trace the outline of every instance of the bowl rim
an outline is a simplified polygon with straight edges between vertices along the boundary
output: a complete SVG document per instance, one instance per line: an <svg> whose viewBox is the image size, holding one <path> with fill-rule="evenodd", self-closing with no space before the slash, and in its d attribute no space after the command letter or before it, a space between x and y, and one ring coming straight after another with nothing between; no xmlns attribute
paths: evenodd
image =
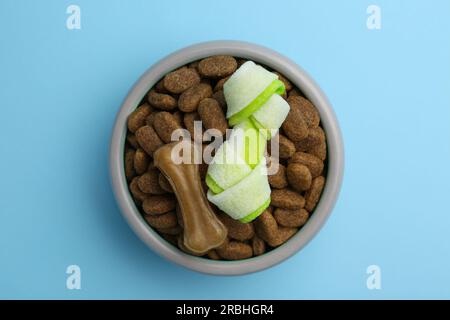
<svg viewBox="0 0 450 320"><path fill-rule="evenodd" d="M133 230L143 242L161 256L177 264L198 272L216 275L239 275L251 273L263 270L282 262L301 250L321 229L330 215L337 200L342 183L344 167L344 150L342 136L336 116L331 105L326 96L312 78L303 69L290 59L271 49L248 42L229 40L218 40L195 44L178 50L155 63L143 74L131 88L118 111L111 136L109 162L110 175L113 192L123 216ZM190 62L214 55L229 55L249 59L264 64L282 74L301 90L305 95L316 107L320 114L322 126L327 136L327 147L328 169L326 183L318 204L305 226L284 244L263 255L242 260L234 261L217 261L193 256L183 252L168 242L147 224L141 215L130 194L125 176L123 155L127 130L127 117L138 105L148 90L167 73Z"/></svg>

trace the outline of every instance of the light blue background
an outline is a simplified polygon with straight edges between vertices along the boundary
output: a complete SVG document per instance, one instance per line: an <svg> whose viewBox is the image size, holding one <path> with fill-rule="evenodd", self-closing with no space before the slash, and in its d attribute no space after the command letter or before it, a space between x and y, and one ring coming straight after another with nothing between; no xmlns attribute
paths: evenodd
<svg viewBox="0 0 450 320"><path fill-rule="evenodd" d="M0 8L0 298L293 298L450 298L450 145L450 1L281 1L87 1L2 1ZM110 188L107 164L110 133L116 112L132 84L149 66L172 51L194 43L215 39L234 39L251 41L273 48L296 61L316 79L333 103L342 128L346 150L346 170L342 192L333 214L318 236L302 251L287 261L269 270L252 275L228 278L208 276L191 272L166 261L149 250L132 232L120 215ZM366 7L373 3L380 5L382 12L382 30L372 32L366 28ZM82 290L67 291L65 268L75 263L82 268ZM66 8L72 2L81 6L82 30L66 30ZM366 267L372 264L380 265L382 273L382 291L366 289Z"/></svg>

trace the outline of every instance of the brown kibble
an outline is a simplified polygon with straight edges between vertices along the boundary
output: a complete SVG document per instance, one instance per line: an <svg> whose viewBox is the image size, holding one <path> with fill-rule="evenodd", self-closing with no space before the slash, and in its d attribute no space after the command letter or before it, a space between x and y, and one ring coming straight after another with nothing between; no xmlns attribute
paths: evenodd
<svg viewBox="0 0 450 320"><path fill-rule="evenodd" d="M317 157L322 161L326 159L327 153L326 139L324 131L320 126L315 128L310 128L308 131L308 136L305 138L297 142L294 142L297 151L303 151L313 155Z"/></svg>
<svg viewBox="0 0 450 320"><path fill-rule="evenodd" d="M167 192L172 193L173 193L173 190L169 182L165 176L161 173L159 173L158 178L158 182L161 188L162 189Z"/></svg>
<svg viewBox="0 0 450 320"><path fill-rule="evenodd" d="M171 139L173 131L177 130L182 128L178 123L174 116L168 112L160 112L155 115L155 117L153 122L153 126L160 139L166 143L169 143L173 140Z"/></svg>
<svg viewBox="0 0 450 320"><path fill-rule="evenodd" d="M320 196L324 187L325 183L325 179L323 176L319 176L312 181L311 187L306 193L305 198L306 202L305 209L311 212L314 210L320 198Z"/></svg>
<svg viewBox="0 0 450 320"><path fill-rule="evenodd" d="M297 151L303 151L314 155L320 159L325 161L327 150L325 133L321 127L317 127L315 128L310 128L308 131L308 136L305 138L297 142L294 142Z"/></svg>
<svg viewBox="0 0 450 320"><path fill-rule="evenodd" d="M301 112L302 116L302 117L305 121L308 127L318 127L320 122L320 116L317 110L310 101L305 98L301 96L291 96L288 98L288 102L291 107L295 106Z"/></svg>
<svg viewBox="0 0 450 320"><path fill-rule="evenodd" d="M278 164L278 169L276 173L268 176L269 183L273 188L280 189L286 188L288 184L286 174L286 169L284 165L280 164Z"/></svg>
<svg viewBox="0 0 450 320"><path fill-rule="evenodd" d="M219 213L218 217L228 230L228 235L230 238L242 241L248 240L252 238L254 234L254 229L252 223L241 223L240 221L232 219L231 217L224 213Z"/></svg>
<svg viewBox="0 0 450 320"><path fill-rule="evenodd" d="M143 149L139 148L138 148L135 153L134 160L134 168L137 174L137 175L141 175L145 173L147 171L150 160L148 155Z"/></svg>
<svg viewBox="0 0 450 320"><path fill-rule="evenodd" d="M216 84L214 88L214 92L217 92L223 90L224 83L231 77L229 76L224 78L223 78L219 80Z"/></svg>
<svg viewBox="0 0 450 320"><path fill-rule="evenodd" d="M213 98L218 102L221 108L225 111L227 107L227 106L225 98L223 91L224 90L220 90L220 91L215 92L212 97Z"/></svg>
<svg viewBox="0 0 450 320"><path fill-rule="evenodd" d="M163 143L155 131L152 126L145 125L137 130L136 133L136 137L139 144L144 150L147 154L152 155L154 151L160 147Z"/></svg>
<svg viewBox="0 0 450 320"><path fill-rule="evenodd" d="M286 92L292 90L293 87L290 81L281 74L278 72L273 72L278 75L278 79L283 82L284 86L285 86Z"/></svg>
<svg viewBox="0 0 450 320"><path fill-rule="evenodd" d="M172 235L178 235L182 232L182 228L181 227L177 225L178 226L166 228L157 228L157 231L163 234Z"/></svg>
<svg viewBox="0 0 450 320"><path fill-rule="evenodd" d="M141 191L138 185L138 181L139 177L134 177L129 186L130 191L135 200L139 203L143 202L146 199L148 195Z"/></svg>
<svg viewBox="0 0 450 320"><path fill-rule="evenodd" d="M163 80L164 82L164 87L169 91L176 94L179 94L192 87L200 82L200 78L196 70L191 68L183 67L176 70L166 75Z"/></svg>
<svg viewBox="0 0 450 320"><path fill-rule="evenodd" d="M246 259L251 257L253 253L252 248L251 246L245 243L237 241L229 241L225 246L216 249L217 253L223 258L227 260L235 260Z"/></svg>
<svg viewBox="0 0 450 320"><path fill-rule="evenodd" d="M154 119L156 114L160 112L152 112L146 119L146 124L149 126L153 126Z"/></svg>
<svg viewBox="0 0 450 320"><path fill-rule="evenodd" d="M127 123L128 127L129 130L133 133L141 127L145 125L145 120L147 116L151 113L151 107L147 104L143 104L137 108L129 115Z"/></svg>
<svg viewBox="0 0 450 320"><path fill-rule="evenodd" d="M215 247L215 249L216 251L221 249L225 249L225 247L229 244L230 240L228 236L224 239L224 240L219 246Z"/></svg>
<svg viewBox="0 0 450 320"><path fill-rule="evenodd" d="M159 171L155 168L154 168L145 173L141 176L139 177L138 184L139 187L144 193L156 195L160 195L166 193L166 191L162 189L159 183Z"/></svg>
<svg viewBox="0 0 450 320"><path fill-rule="evenodd" d="M128 149L125 154L124 164L125 170L125 175L127 180L130 181L136 174L134 167L134 163L135 151L132 149Z"/></svg>
<svg viewBox="0 0 450 320"><path fill-rule="evenodd" d="M274 242L269 243L270 246L275 247L279 246L283 244L293 236L298 230L297 228L287 227L279 226L277 236Z"/></svg>
<svg viewBox="0 0 450 320"><path fill-rule="evenodd" d="M228 76L232 74L237 68L237 63L234 57L230 56L222 55L218 55L220 56L215 56L204 59L199 62L198 67L199 73L203 76L209 78L219 78Z"/></svg>
<svg viewBox="0 0 450 320"><path fill-rule="evenodd" d="M298 193L294 191L287 189L278 189L272 190L271 197L271 205L279 208L290 209L299 209L305 207L305 199Z"/></svg>
<svg viewBox="0 0 450 320"><path fill-rule="evenodd" d="M194 69L198 70L198 66L199 62L198 60L190 63L189 63L188 67Z"/></svg>
<svg viewBox="0 0 450 320"><path fill-rule="evenodd" d="M276 237L278 230L278 226L276 221L269 210L265 210L258 218L254 220L255 229L258 236L269 244L276 242Z"/></svg>
<svg viewBox="0 0 450 320"><path fill-rule="evenodd" d="M289 210L285 209L277 208L274 213L274 217L278 224L287 227L300 227L304 225L307 221L309 217L309 212L304 209Z"/></svg>
<svg viewBox="0 0 450 320"><path fill-rule="evenodd" d="M156 91L159 93L168 93L168 92L165 88L164 86L163 79L159 81L155 86Z"/></svg>
<svg viewBox="0 0 450 320"><path fill-rule="evenodd" d="M188 89L181 94L178 100L178 106L181 111L186 112L192 112L196 110L201 100L212 96L212 90L211 85L202 82Z"/></svg>
<svg viewBox="0 0 450 320"><path fill-rule="evenodd" d="M221 260L221 258L218 254L216 250L209 250L207 254L208 258L212 259L213 260Z"/></svg>
<svg viewBox="0 0 450 320"><path fill-rule="evenodd" d="M306 151L306 152L311 149L315 147L314 146L323 142L325 142L326 139L325 134L322 128L321 127L318 127L314 128L309 128L307 137L294 143L297 151Z"/></svg>
<svg viewBox="0 0 450 320"><path fill-rule="evenodd" d="M173 196L169 195L155 195L151 196L147 196L143 203L143 211L149 215L156 215L165 213L175 209L176 202Z"/></svg>
<svg viewBox="0 0 450 320"><path fill-rule="evenodd" d="M163 214L157 215L145 215L144 218L150 226L154 227L155 228L162 229L173 228L177 226L177 221L175 212L171 211Z"/></svg>
<svg viewBox="0 0 450 320"><path fill-rule="evenodd" d="M323 161L319 158L318 157L308 153L302 152L296 152L291 158L288 163L298 163L307 166L311 174L312 178L316 178L317 176L321 175L322 171L323 171L324 165Z"/></svg>
<svg viewBox="0 0 450 320"><path fill-rule="evenodd" d="M324 161L326 159L327 155L327 149L326 142L324 141L320 143L316 145L315 145L307 151L313 155L317 156L318 158Z"/></svg>
<svg viewBox="0 0 450 320"><path fill-rule="evenodd" d="M307 137L308 133L308 127L306 122L297 104L290 103L291 98L287 100L290 106L290 110L285 120L282 125L284 131L288 138L294 142L299 141Z"/></svg>
<svg viewBox="0 0 450 320"><path fill-rule="evenodd" d="M194 112L190 113L185 113L183 121L186 128L189 132L192 140L193 139L198 138L195 140L200 141L202 141L202 130L197 130L200 132L197 132L198 137L195 137L195 130L194 132L195 125L195 121L200 121L200 118L197 112ZM199 126L199 129L201 129L201 126Z"/></svg>
<svg viewBox="0 0 450 320"><path fill-rule="evenodd" d="M179 125L181 127L183 127L183 120L184 116L183 112L179 111L175 111L177 112L172 113L173 116L176 121Z"/></svg>
<svg viewBox="0 0 450 320"><path fill-rule="evenodd" d="M287 159L291 157L295 152L296 151L294 143L288 139L288 138L281 134L279 134L279 158L282 159Z"/></svg>
<svg viewBox="0 0 450 320"><path fill-rule="evenodd" d="M255 221L255 226L256 232L259 237L265 241L272 247L276 247L282 244L287 241L290 237L296 233L297 229L295 228L289 228L278 225L275 219L270 212L271 211L265 210Z"/></svg>
<svg viewBox="0 0 450 320"><path fill-rule="evenodd" d="M287 167L286 173L289 184L296 190L300 192L308 190L311 186L312 178L311 174L309 170L305 165L297 163L290 163Z"/></svg>
<svg viewBox="0 0 450 320"><path fill-rule="evenodd" d="M175 98L168 94L159 93L154 90L150 90L150 91L147 96L147 100L150 104L151 105L157 108L162 110L169 111L175 109L177 106L177 101Z"/></svg>
<svg viewBox="0 0 450 320"><path fill-rule="evenodd" d="M134 149L138 149L139 147L139 145L134 134L128 133L127 136L127 141Z"/></svg>
<svg viewBox="0 0 450 320"><path fill-rule="evenodd" d="M258 256L264 254L266 250L266 246L264 241L262 239L255 235L252 239L251 242L252 247L254 256Z"/></svg>
<svg viewBox="0 0 450 320"><path fill-rule="evenodd" d="M198 112L201 119L205 128L206 129L210 129L214 128L220 131L223 136L226 132L227 127L228 129L228 125L223 111L216 100L211 98L206 98L199 103Z"/></svg>

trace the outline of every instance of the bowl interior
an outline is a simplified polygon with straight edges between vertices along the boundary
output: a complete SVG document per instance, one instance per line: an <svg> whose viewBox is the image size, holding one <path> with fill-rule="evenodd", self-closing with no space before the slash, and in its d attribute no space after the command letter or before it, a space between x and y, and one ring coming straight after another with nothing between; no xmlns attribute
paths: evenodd
<svg viewBox="0 0 450 320"><path fill-rule="evenodd" d="M286 259L298 251L308 243L321 228L331 212L337 198L340 188L343 174L344 160L342 139L339 127L334 113L325 95L305 71L289 59L270 49L249 43L236 41L213 41L184 48L174 53L161 60L145 72L130 91L124 101L117 116L111 140L110 157L110 169L112 185L116 199L125 218L136 233L146 244L162 256L174 262L193 270L209 274L224 275L235 275L255 272L272 266ZM147 92L151 88L167 73L181 66L199 59L220 54L230 55L252 60L265 65L285 75L293 84L299 88L316 107L320 114L322 126L327 136L327 172L326 183L320 199L313 213L306 224L290 239L282 245L260 256L238 261L215 261L186 254L165 240L146 223L134 202L129 192L124 170L124 159L123 155L127 130L127 117L139 104Z"/></svg>

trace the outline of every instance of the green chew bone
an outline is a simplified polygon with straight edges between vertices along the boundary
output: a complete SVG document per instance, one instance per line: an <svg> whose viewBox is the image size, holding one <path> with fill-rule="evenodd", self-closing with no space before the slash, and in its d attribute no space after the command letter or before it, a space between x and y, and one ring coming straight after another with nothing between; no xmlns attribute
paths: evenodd
<svg viewBox="0 0 450 320"><path fill-rule="evenodd" d="M263 92L273 81L278 79L277 75L268 71L267 70L251 61L247 61L224 83L223 90L224 96L227 103L227 118L231 117L245 108Z"/></svg>
<svg viewBox="0 0 450 320"><path fill-rule="evenodd" d="M286 118L288 114L290 109L289 104L280 96L274 93L270 98L260 109L253 113L250 117L250 119L256 128L260 129L262 134L266 137L267 140L270 140L276 132L281 126L283 122Z"/></svg>
<svg viewBox="0 0 450 320"><path fill-rule="evenodd" d="M209 189L215 194L221 193L221 192L225 190L221 188L209 174L207 174L205 178L205 181Z"/></svg>
<svg viewBox="0 0 450 320"><path fill-rule="evenodd" d="M258 166L247 176L239 182L230 188L227 189L218 194L214 194L211 190L208 191L207 196L209 201L210 201L233 218L237 220L243 219L246 221L256 218L267 206L270 199L270 188L267 177L267 170L265 158L262 158Z"/></svg>
<svg viewBox="0 0 450 320"><path fill-rule="evenodd" d="M262 212L268 208L270 204L271 200L270 196L265 203L264 201L264 204L252 213L243 218L239 219L240 222L244 223L248 223L252 221L262 214Z"/></svg>
<svg viewBox="0 0 450 320"><path fill-rule="evenodd" d="M212 163L209 165L206 178L206 182L209 188L215 193L219 193L237 183L251 172L251 167L245 163L243 156L237 155L232 151L233 147L226 141L219 149Z"/></svg>
<svg viewBox="0 0 450 320"><path fill-rule="evenodd" d="M247 120L233 130L228 140L223 143L217 151L215 156L208 168L206 179L206 183L213 193L219 193L229 188L237 183L249 174L254 167L258 164L263 155L265 150L266 142L260 135L257 129L253 126L251 122Z"/></svg>
<svg viewBox="0 0 450 320"><path fill-rule="evenodd" d="M284 83L277 79L275 80L263 91L251 102L245 107L241 110L233 115L229 119L229 123L231 127L241 122L249 117L258 110L275 94L283 94L285 90Z"/></svg>
<svg viewBox="0 0 450 320"><path fill-rule="evenodd" d="M242 122L234 127L233 132L229 139L235 137L245 142L240 146L244 148L244 157L245 161L252 169L256 167L260 160L263 155L266 148L266 143L265 138L261 136L259 131L249 119L247 119Z"/></svg>
<svg viewBox="0 0 450 320"><path fill-rule="evenodd" d="M224 84L224 94L227 104L227 116L230 126L234 126L232 133L227 141L222 144L208 168L206 183L209 188L207 196L209 201L213 203L232 218L243 223L251 222L256 218L269 206L271 201L270 196L271 190L268 182L266 162L264 155L267 142L278 130L289 113L289 104L279 95L285 92L284 84L279 80L277 75L248 60Z"/></svg>

